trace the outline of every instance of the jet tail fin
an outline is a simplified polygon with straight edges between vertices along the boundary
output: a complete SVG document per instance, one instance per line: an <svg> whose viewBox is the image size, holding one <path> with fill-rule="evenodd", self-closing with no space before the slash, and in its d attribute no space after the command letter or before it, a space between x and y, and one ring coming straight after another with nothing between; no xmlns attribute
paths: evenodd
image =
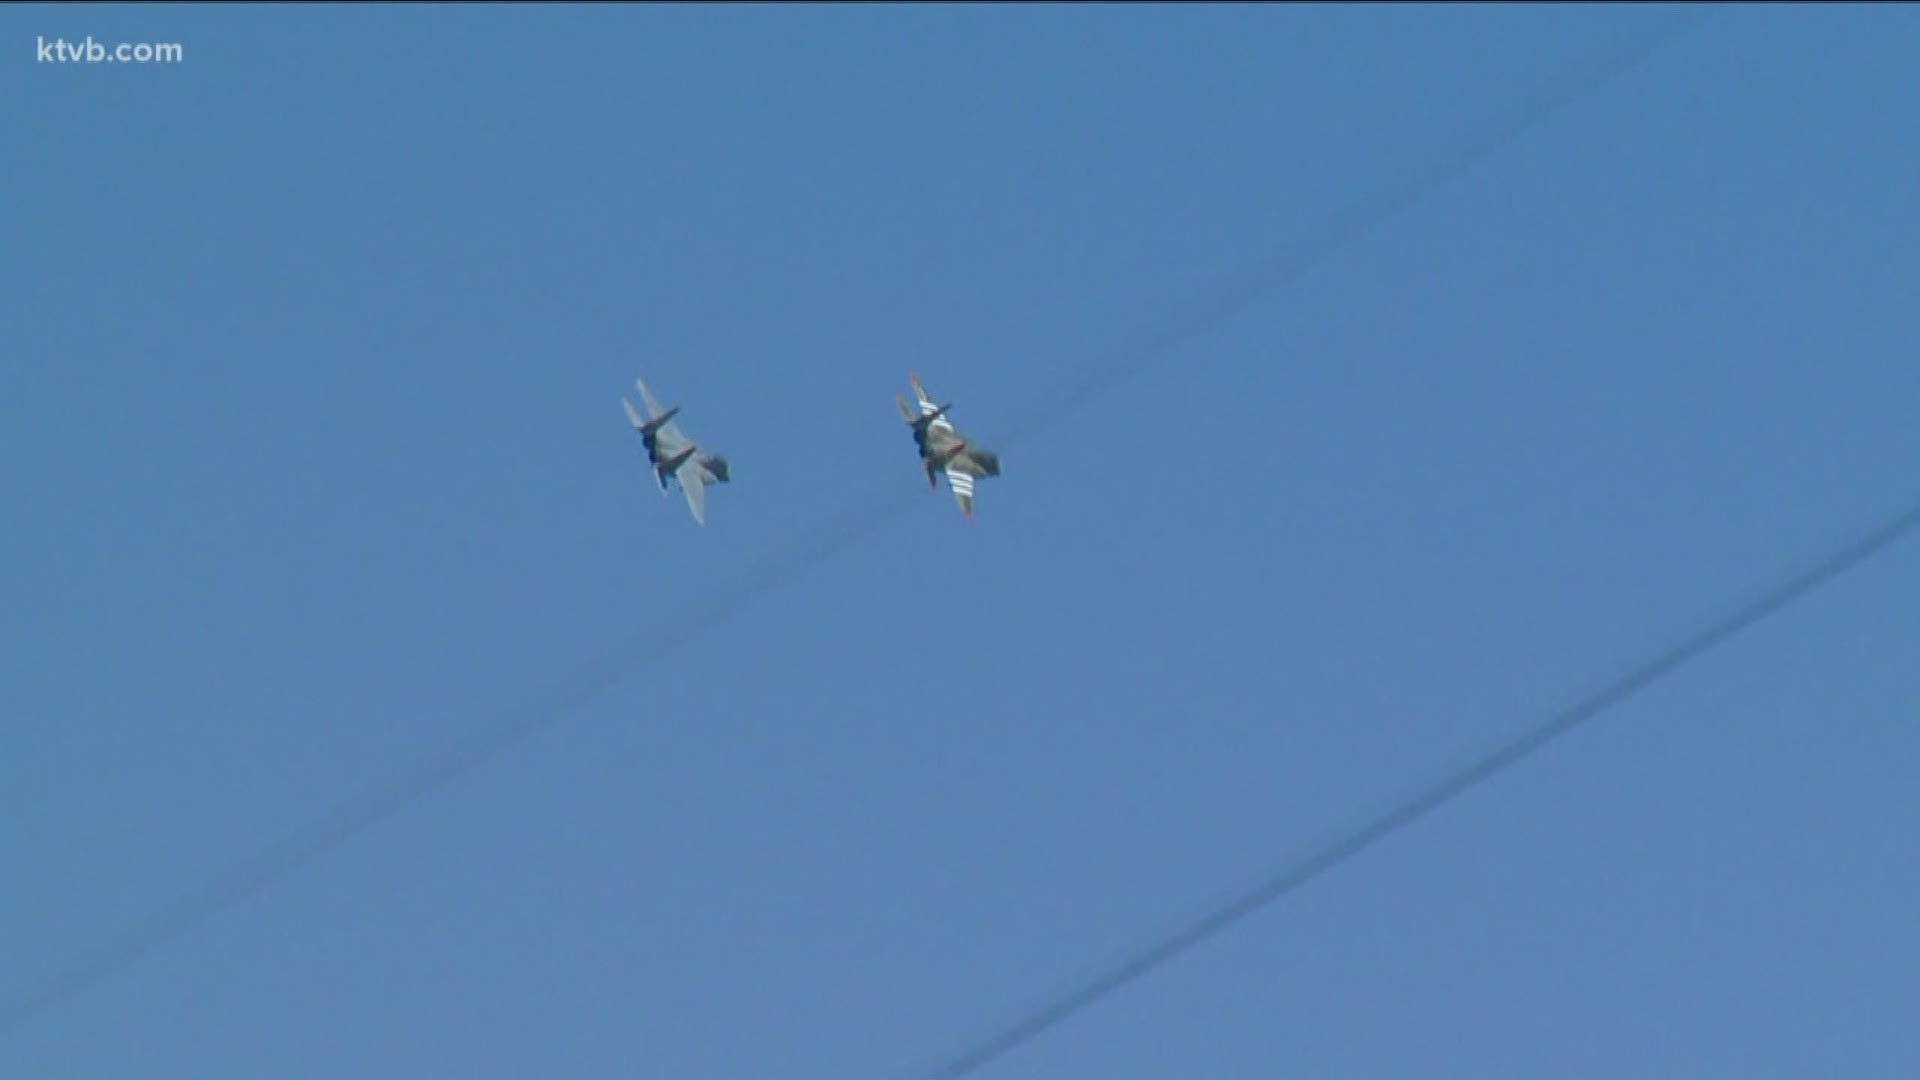
<svg viewBox="0 0 1920 1080"><path fill-rule="evenodd" d="M670 458L660 461L656 467L656 474L663 488L667 477L671 475L677 477L680 469L696 452L696 447L689 445L686 449ZM682 477L683 487L686 481Z"/></svg>

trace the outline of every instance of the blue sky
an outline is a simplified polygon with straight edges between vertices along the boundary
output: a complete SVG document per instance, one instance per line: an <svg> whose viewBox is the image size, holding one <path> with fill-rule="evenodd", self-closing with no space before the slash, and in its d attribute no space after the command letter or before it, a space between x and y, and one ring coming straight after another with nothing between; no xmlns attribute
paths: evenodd
<svg viewBox="0 0 1920 1080"><path fill-rule="evenodd" d="M1920 11L1908 8L1735 8L1083 409L1027 424L1035 405L1215 294L1222 279L1446 150L1661 10L1614 7L140 8L0 11L10 168L0 173L5 612L0 624L0 995L54 971L331 809L535 703L578 695L611 663L619 684L336 852L0 1035L5 1072L25 1076L883 1076L929 1065L1577 697L1905 503L1918 451ZM1515 770L982 1072L997 1077L1915 1076L1920 867L1912 858L1920 550L1902 546ZM925 487L890 399L913 370L985 444L1020 427L971 524ZM616 399L642 373L735 468L702 530L654 487ZM627 645L848 522L873 528L666 655ZM37 65L32 43L50 36L183 43L178 66Z"/></svg>

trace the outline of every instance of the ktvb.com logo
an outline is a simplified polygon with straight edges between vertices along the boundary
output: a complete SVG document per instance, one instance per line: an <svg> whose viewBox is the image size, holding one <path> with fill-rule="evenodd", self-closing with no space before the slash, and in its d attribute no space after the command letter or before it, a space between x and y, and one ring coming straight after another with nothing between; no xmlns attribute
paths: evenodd
<svg viewBox="0 0 1920 1080"><path fill-rule="evenodd" d="M88 36L84 41L71 42L58 38L50 40L43 37L38 38L37 57L39 63L131 63L136 64L159 63L178 63L183 61L183 46L179 43L121 43L110 47Z"/></svg>

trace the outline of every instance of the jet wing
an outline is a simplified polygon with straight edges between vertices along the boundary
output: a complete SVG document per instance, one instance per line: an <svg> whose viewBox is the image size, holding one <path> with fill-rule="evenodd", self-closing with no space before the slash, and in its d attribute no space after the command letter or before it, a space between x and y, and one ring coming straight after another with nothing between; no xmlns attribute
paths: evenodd
<svg viewBox="0 0 1920 1080"><path fill-rule="evenodd" d="M973 487L974 483L973 477L964 472L949 466L945 472L958 505L965 516L972 518Z"/></svg>
<svg viewBox="0 0 1920 1080"><path fill-rule="evenodd" d="M920 414L924 416L940 412L939 408L927 393L917 376L909 376L917 398ZM928 427L931 431L940 432L955 433L956 430L951 422L944 414L929 423Z"/></svg>
<svg viewBox="0 0 1920 1080"><path fill-rule="evenodd" d="M676 471L675 475L681 486L692 514L698 524L705 525L705 484L706 480L703 466L696 460L690 458Z"/></svg>
<svg viewBox="0 0 1920 1080"><path fill-rule="evenodd" d="M669 457L693 441L679 428L677 418L668 418L655 429L655 441L662 449L664 455ZM642 399L645 413L645 422L651 422L663 416L666 412L641 378L636 378L635 385ZM633 416L633 410L629 407L629 416ZM636 422L635 427L643 426L641 422Z"/></svg>

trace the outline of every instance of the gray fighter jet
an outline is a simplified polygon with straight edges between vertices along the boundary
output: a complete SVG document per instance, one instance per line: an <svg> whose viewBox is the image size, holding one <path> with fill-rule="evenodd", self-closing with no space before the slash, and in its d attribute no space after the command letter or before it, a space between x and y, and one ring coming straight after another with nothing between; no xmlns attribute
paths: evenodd
<svg viewBox="0 0 1920 1080"><path fill-rule="evenodd" d="M917 414L898 394L896 400L904 419L911 428L930 487L937 488L937 475L944 472L962 513L971 520L975 478L999 477L1001 470L997 454L973 444L945 417L952 403L937 406L927 393L916 375L909 375L919 405Z"/></svg>
<svg viewBox="0 0 1920 1080"><path fill-rule="evenodd" d="M705 524L705 484L729 482L729 464L724 457L702 453L700 447L680 430L674 419L680 411L679 407L663 410L642 380L635 379L645 412L644 416L623 396L622 401L629 419L643 439L656 480L663 493L667 490L669 476L678 480L696 523Z"/></svg>

